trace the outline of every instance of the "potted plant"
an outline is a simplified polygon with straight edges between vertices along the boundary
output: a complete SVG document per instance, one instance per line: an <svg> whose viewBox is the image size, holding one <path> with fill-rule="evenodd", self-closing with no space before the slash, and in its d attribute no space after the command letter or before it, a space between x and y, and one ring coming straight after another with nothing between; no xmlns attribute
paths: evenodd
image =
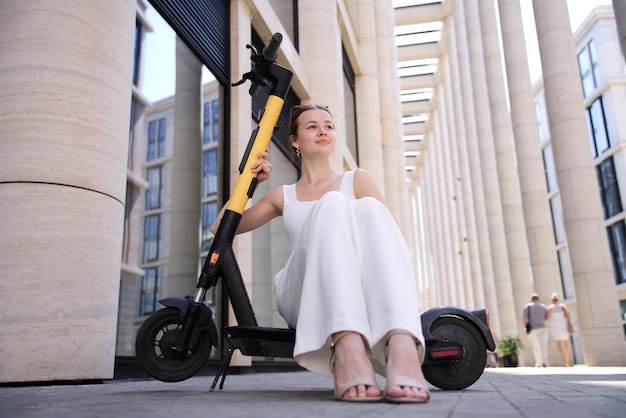
<svg viewBox="0 0 626 418"><path fill-rule="evenodd" d="M502 361L502 367L518 367L518 351L523 348L523 344L520 338L511 336L503 337L499 342L498 347L498 354Z"/></svg>

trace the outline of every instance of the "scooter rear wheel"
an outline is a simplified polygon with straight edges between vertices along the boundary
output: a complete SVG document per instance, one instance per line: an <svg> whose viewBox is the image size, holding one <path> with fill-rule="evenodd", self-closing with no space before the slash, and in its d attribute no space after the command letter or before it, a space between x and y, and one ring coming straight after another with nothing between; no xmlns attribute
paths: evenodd
<svg viewBox="0 0 626 418"><path fill-rule="evenodd" d="M192 350L183 353L173 348L182 326L182 318L180 312L177 308L167 307L155 312L143 323L138 332L135 347L138 361L148 374L154 378L166 382L177 382L185 380L197 374L209 358L212 346L208 333L202 332Z"/></svg>
<svg viewBox="0 0 626 418"><path fill-rule="evenodd" d="M434 321L430 328L430 332L432 336L439 339L457 342L463 346L461 358L455 360L427 365L423 367L424 376L432 385L445 390L454 390L465 389L477 381L483 373L486 366L486 346L483 338L472 324L460 318L451 316L443 316Z"/></svg>

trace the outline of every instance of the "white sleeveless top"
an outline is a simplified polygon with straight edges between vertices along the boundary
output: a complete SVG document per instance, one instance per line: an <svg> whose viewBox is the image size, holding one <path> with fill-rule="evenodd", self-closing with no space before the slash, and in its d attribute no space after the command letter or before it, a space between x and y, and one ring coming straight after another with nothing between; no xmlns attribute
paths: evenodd
<svg viewBox="0 0 626 418"><path fill-rule="evenodd" d="M318 200L306 201L299 201L296 196L296 188L295 184L282 186L284 203L282 217L292 252L294 251L295 246L298 241L301 230L310 211ZM343 194L350 200L355 200L353 188L354 169L343 174L339 190Z"/></svg>

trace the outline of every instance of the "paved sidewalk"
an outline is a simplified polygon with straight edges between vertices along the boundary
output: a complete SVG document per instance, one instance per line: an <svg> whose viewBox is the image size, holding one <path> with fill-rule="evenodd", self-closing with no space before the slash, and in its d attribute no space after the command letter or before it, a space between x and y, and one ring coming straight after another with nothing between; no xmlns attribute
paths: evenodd
<svg viewBox="0 0 626 418"><path fill-rule="evenodd" d="M159 381L142 379L112 380L99 384L7 387L0 387L0 417L23 418L73 418L106 417L126 418L193 417L211 418L222 417L445 417L551 417L570 418L601 417L614 418L626 416L626 367L611 368L589 367L559 368L520 368L488 368L478 382L464 391L444 391L432 388L430 403L420 405L379 403L371 404L339 402L332 399L332 380L306 371L228 375L223 391L207 392L213 377L198 376L180 383L164 383ZM381 388L385 381L381 378Z"/></svg>

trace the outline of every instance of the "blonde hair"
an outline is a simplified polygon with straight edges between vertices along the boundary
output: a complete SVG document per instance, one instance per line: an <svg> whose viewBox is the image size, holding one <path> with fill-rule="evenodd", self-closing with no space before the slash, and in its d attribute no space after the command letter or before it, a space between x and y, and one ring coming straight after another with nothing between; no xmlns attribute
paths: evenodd
<svg viewBox="0 0 626 418"><path fill-rule="evenodd" d="M551 296L551 301L557 301L558 303L559 299L557 293L553 293Z"/></svg>

